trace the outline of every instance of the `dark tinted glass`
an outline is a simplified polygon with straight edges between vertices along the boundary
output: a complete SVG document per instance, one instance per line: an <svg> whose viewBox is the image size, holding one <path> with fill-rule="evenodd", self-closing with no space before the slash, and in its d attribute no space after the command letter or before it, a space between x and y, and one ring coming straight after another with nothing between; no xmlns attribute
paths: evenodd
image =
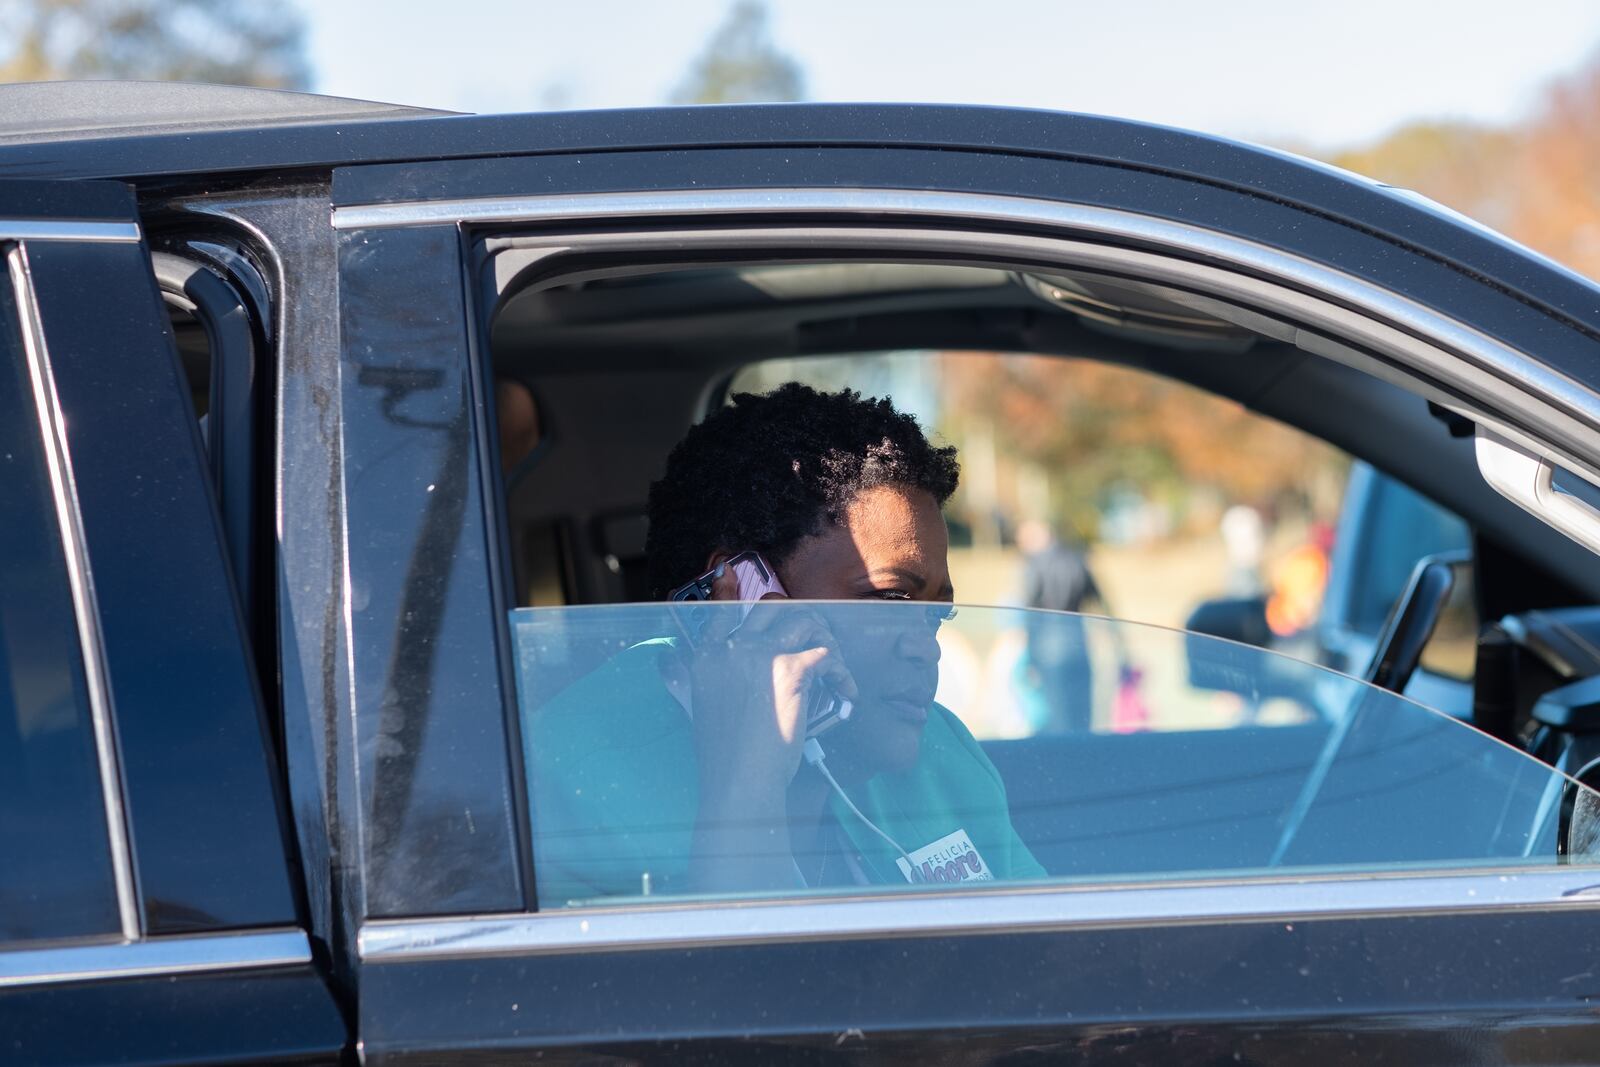
<svg viewBox="0 0 1600 1067"><path fill-rule="evenodd" d="M0 940L67 937L116 932L119 927L100 780L73 605L41 437L10 287L0 286L0 478L0 642Z"/></svg>
<svg viewBox="0 0 1600 1067"><path fill-rule="evenodd" d="M92 561L97 613L116 726L127 815L134 842L145 929L151 934L294 922L295 913L262 713L191 411L165 330L165 315L149 272L149 255L135 243L31 242L28 264L53 365L87 551Z"/></svg>

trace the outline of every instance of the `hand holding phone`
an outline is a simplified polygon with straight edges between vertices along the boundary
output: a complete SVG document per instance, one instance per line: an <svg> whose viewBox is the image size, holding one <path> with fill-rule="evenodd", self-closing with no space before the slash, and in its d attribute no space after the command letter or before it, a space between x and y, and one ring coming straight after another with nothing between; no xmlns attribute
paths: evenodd
<svg viewBox="0 0 1600 1067"><path fill-rule="evenodd" d="M752 611L761 600L787 598L787 593L773 570L758 553L746 552L735 556L671 593L669 599L676 602L699 600L736 599L742 603L735 626L724 636L730 639L749 624ZM831 671L820 673L808 690L805 709L805 738L812 738L850 717L854 706L841 690L844 686L853 691L854 686L839 664ZM704 644L710 612L679 613L679 622L691 644L696 646ZM789 615L789 619L775 618L772 623L779 628L791 630L811 624L821 631L822 645L832 648L832 635L812 615L783 612L773 616ZM798 635L796 639L803 645L805 635Z"/></svg>

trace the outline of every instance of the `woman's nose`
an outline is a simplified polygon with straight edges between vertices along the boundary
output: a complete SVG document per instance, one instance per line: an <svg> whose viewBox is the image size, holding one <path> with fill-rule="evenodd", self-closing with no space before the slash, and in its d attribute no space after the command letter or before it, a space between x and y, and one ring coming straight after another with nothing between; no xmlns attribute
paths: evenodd
<svg viewBox="0 0 1600 1067"><path fill-rule="evenodd" d="M908 618L898 637L896 645L897 652L902 656L913 661L935 664L940 660L941 648L937 639L937 626Z"/></svg>

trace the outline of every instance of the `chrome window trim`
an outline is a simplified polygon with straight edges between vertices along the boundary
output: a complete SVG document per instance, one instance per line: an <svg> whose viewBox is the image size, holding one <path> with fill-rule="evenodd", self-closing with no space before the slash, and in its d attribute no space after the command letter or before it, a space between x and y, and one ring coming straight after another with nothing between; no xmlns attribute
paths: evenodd
<svg viewBox="0 0 1600 1067"><path fill-rule="evenodd" d="M98 763L121 932L124 939L135 940L143 933L128 823L123 802L121 767L92 575L62 413L24 245L14 244L6 251L7 265L20 323L24 353L28 368L63 548L79 638Z"/></svg>
<svg viewBox="0 0 1600 1067"><path fill-rule="evenodd" d="M153 937L141 941L66 945L40 948L0 949L0 989L26 986L150 976L175 976L197 973L306 965L312 961L308 936L297 928L234 933Z"/></svg>
<svg viewBox="0 0 1600 1067"><path fill-rule="evenodd" d="M842 214L910 222L923 218L1059 228L1061 237L929 232L927 243L969 244L980 236L1045 255L1092 250L1108 265L1120 258L1125 266L1177 257L1185 269L1232 276L1243 290L1273 290L1349 313L1351 307L1413 343L1419 338L1458 354L1507 382L1531 383L1535 392L1555 398L1592 431L1600 430L1600 397L1575 381L1470 327L1361 278L1268 246L1198 226L1121 210L1035 198L942 191L850 188L773 188L497 197L340 206L333 210L333 226L341 230L453 224L555 223L604 217L609 221L687 216ZM1062 240L1075 234L1133 242L1162 250L1156 253L1115 246L1073 245ZM608 235L580 235L561 242L568 251L607 242ZM699 235L710 244L748 236L723 230ZM1239 271L1240 267L1275 280L1267 282ZM1600 461L1585 466L1600 476Z"/></svg>
<svg viewBox="0 0 1600 1067"><path fill-rule="evenodd" d="M0 241L53 240L122 243L136 243L142 239L139 224L132 222L105 222L54 220L20 220L0 219Z"/></svg>
<svg viewBox="0 0 1600 1067"><path fill-rule="evenodd" d="M607 952L852 939L974 935L1241 922L1277 922L1526 909L1580 909L1600 913L1600 868L1563 867L1387 876L1283 876L1267 879L1156 884L1014 887L961 890L943 894L899 892L863 897L721 901L632 907L574 908L527 914L455 918L368 921L358 933L358 952L363 963L378 964L444 959Z"/></svg>

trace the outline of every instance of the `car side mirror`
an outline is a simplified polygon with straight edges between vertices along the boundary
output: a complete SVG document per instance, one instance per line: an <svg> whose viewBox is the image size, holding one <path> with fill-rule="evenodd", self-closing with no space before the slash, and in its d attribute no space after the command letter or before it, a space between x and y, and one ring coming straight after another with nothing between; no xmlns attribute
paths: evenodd
<svg viewBox="0 0 1600 1067"><path fill-rule="evenodd" d="M1460 553L1440 553L1424 557L1417 562L1405 589L1391 610L1379 637L1364 679L1377 687L1401 694L1420 662L1423 650L1432 635L1457 580L1457 568L1470 567L1470 558Z"/></svg>
<svg viewBox="0 0 1600 1067"><path fill-rule="evenodd" d="M1234 693L1253 705L1277 697L1296 697L1304 691L1304 666L1293 659L1277 656L1263 656L1248 649L1268 647L1271 639L1264 597L1221 598L1201 603L1191 613L1186 623L1187 682L1194 688ZM1250 648L1239 648L1212 639L1217 638Z"/></svg>
<svg viewBox="0 0 1600 1067"><path fill-rule="evenodd" d="M1262 597L1214 598L1200 603L1190 614L1184 625L1184 630L1259 647L1267 647L1272 637L1266 614L1266 599Z"/></svg>

